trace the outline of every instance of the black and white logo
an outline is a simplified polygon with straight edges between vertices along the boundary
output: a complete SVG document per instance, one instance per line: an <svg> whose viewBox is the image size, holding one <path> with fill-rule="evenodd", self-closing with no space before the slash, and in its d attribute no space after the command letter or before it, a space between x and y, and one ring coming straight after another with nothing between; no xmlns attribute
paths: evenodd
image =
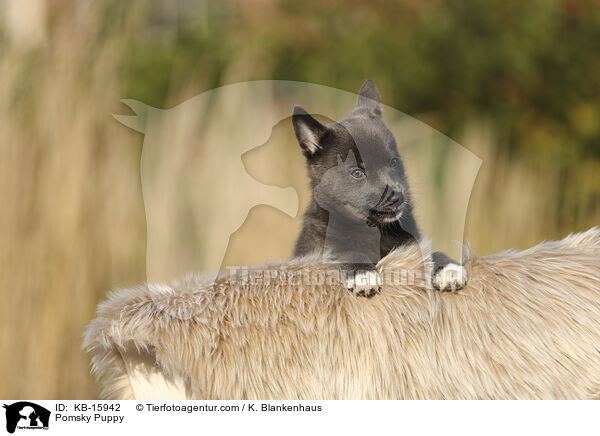
<svg viewBox="0 0 600 436"><path fill-rule="evenodd" d="M21 401L8 405L2 405L6 410L6 430L10 433L14 433L16 429L48 429L50 414L51 412L45 408L34 403L25 401Z"/></svg>

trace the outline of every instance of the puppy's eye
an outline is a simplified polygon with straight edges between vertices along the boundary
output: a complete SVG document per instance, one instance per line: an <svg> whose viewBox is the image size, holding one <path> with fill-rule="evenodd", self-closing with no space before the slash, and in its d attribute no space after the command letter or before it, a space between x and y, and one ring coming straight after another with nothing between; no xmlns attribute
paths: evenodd
<svg viewBox="0 0 600 436"><path fill-rule="evenodd" d="M351 171L351 176L357 179L359 179L365 176L365 171L359 168L356 168Z"/></svg>
<svg viewBox="0 0 600 436"><path fill-rule="evenodd" d="M393 169L394 168L398 167L400 163L400 159L398 158L392 158L390 161L390 165Z"/></svg>

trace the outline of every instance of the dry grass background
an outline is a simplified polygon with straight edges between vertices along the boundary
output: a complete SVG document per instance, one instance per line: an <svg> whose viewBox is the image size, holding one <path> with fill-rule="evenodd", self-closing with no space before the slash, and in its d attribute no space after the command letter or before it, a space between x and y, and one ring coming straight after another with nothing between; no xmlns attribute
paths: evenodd
<svg viewBox="0 0 600 436"><path fill-rule="evenodd" d="M89 358L79 349L83 329L93 316L96 304L112 287L132 285L145 279L145 254L146 232L139 174L139 165L142 137L118 124L110 114L123 112L118 99L123 98L119 60L124 40L128 37L127 22L100 38L91 17L83 15L75 22L64 22L35 49L5 43L0 54L0 348L0 398L94 398L98 391L89 373ZM484 254L510 247L526 247L541 240L561 237L570 232L583 230L600 223L599 180L591 164L581 161L581 172L576 180L563 178L552 172L539 173L526 164L511 159L494 137L484 120L474 119L456 140L482 158L483 164L472 195L465 233L476 253ZM554 202L559 195L568 198L569 209L557 215ZM235 77L240 64L233 61L224 77ZM170 96L171 101L182 101L184 97L176 93ZM243 61L245 55L241 51L230 55Z"/></svg>

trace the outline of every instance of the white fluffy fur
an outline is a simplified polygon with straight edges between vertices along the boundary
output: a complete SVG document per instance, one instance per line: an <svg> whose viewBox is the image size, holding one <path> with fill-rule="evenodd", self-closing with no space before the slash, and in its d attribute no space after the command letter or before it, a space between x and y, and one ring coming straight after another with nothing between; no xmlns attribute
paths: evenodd
<svg viewBox="0 0 600 436"><path fill-rule="evenodd" d="M115 291L99 306L97 317L88 327L83 345L92 353L93 370L100 379L106 397L125 398L167 397L168 393L151 393L138 388L139 376L175 392L175 396L202 399L500 399L596 398L600 392L600 229L596 228L553 242L546 242L523 251L512 250L481 258L468 253L465 264L471 280L463 291L452 293L429 290L416 283L390 286L384 282L381 293L370 299L358 298L348 292L340 281L321 285L290 285L277 278L265 284L235 284L223 278L214 285L193 275L170 285L151 285ZM391 270L423 270L422 256L417 246L397 250L380 261L377 268L384 279ZM329 270L330 266L316 258L306 258L261 267L289 273L307 268L314 272Z"/></svg>

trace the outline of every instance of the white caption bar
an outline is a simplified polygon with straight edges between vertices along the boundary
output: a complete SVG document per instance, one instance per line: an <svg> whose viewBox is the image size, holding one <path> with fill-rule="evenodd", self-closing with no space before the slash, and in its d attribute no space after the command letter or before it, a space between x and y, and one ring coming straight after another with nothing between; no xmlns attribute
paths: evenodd
<svg viewBox="0 0 600 436"><path fill-rule="evenodd" d="M579 435L598 434L599 403L584 401L509 402L475 401L407 401L403 402L385 401L138 401L68 401L4 400L0 434L47 436L54 434L61 435L170 435L188 433L204 435L310 435L324 434L361 435L386 435L391 433L403 435L430 434L441 435L488 435L575 434Z"/></svg>

